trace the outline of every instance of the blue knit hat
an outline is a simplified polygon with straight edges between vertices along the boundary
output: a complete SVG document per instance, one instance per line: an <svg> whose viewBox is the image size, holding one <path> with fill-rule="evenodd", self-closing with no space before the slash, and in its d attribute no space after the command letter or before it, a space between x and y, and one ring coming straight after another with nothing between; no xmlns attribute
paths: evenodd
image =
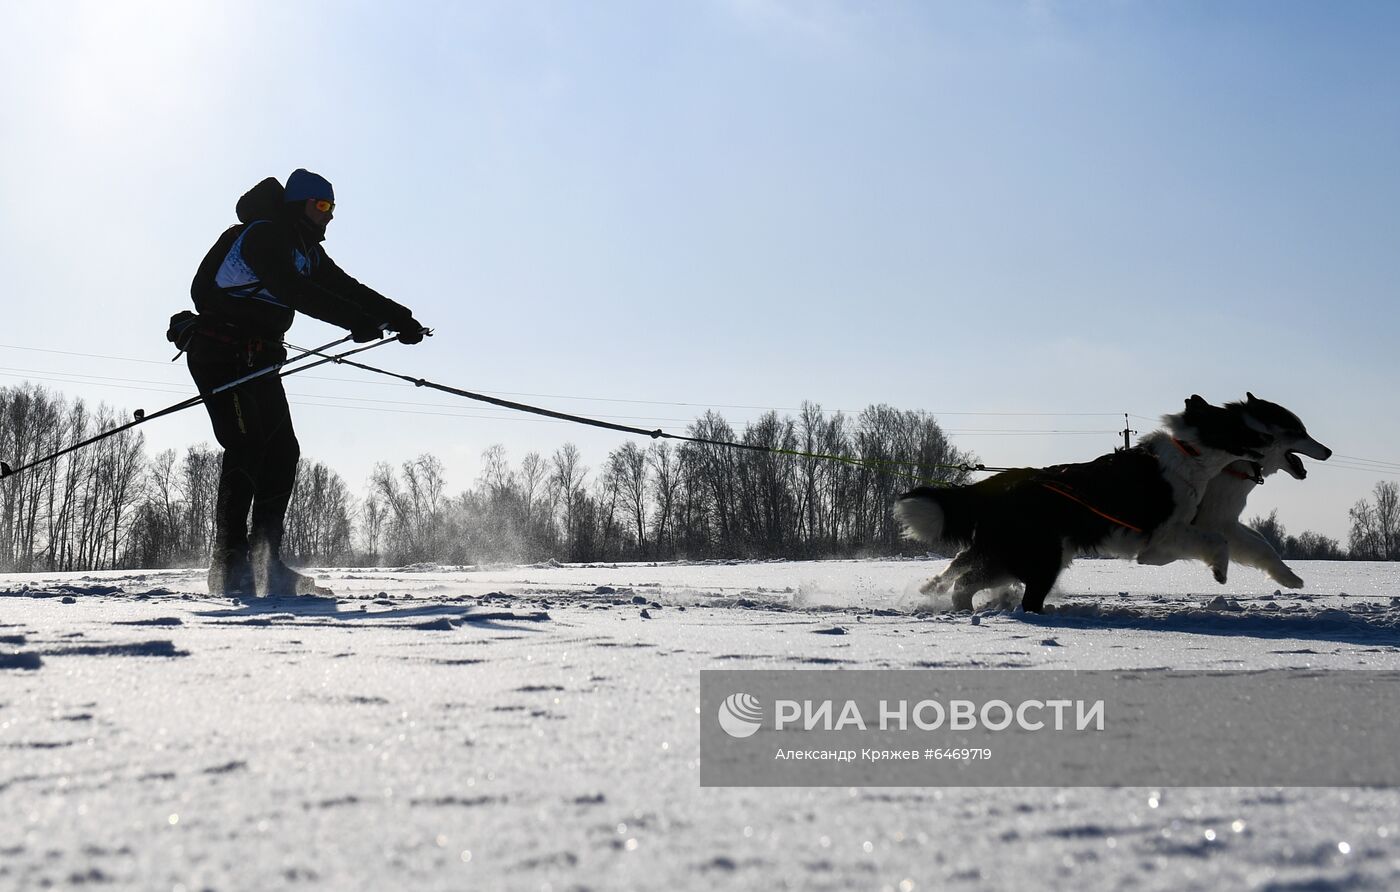
<svg viewBox="0 0 1400 892"><path fill-rule="evenodd" d="M284 195L284 202L302 202L308 199L322 199L334 202L334 193L331 183L319 175L304 169L298 168L287 179Z"/></svg>

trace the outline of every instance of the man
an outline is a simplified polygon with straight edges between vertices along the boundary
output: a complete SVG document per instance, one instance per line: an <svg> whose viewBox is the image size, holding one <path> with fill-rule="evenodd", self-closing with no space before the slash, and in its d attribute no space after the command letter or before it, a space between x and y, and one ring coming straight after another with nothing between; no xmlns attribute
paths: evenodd
<svg viewBox="0 0 1400 892"><path fill-rule="evenodd" d="M317 593L314 580L287 567L281 556L284 519L294 484L299 451L282 382L277 374L266 374L221 394L208 396L215 388L287 358L282 342L297 310L350 330L358 343L375 339L385 330L396 332L403 344L418 344L426 331L408 310L345 274L319 246L336 207L332 184L321 176L299 168L289 176L285 189L269 177L238 201L239 221L219 238L200 266L190 290L199 315L179 342L188 352L188 368L205 402L217 440L224 450L215 511L213 554L207 580L211 595L287 595Z"/></svg>

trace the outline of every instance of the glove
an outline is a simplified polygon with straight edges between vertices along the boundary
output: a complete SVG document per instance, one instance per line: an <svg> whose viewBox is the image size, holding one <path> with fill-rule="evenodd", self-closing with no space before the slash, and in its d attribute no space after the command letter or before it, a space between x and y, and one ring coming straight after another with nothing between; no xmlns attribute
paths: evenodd
<svg viewBox="0 0 1400 892"><path fill-rule="evenodd" d="M379 325L371 323L366 323L357 326L351 329L351 334L352 340L356 343L365 343L380 339L384 333Z"/></svg>
<svg viewBox="0 0 1400 892"><path fill-rule="evenodd" d="M414 317L410 316L395 328L401 343L409 345L420 343L424 337L424 328Z"/></svg>

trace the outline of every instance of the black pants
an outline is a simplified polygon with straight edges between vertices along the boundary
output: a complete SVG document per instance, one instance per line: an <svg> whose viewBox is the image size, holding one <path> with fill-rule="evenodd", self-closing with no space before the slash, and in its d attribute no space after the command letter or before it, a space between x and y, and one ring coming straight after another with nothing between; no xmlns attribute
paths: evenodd
<svg viewBox="0 0 1400 892"><path fill-rule="evenodd" d="M282 382L277 373L269 373L204 400L217 441L224 449L215 510L215 548L246 552L250 542L249 522L250 508L253 540L267 542L275 556L280 553L284 519L293 489L300 451ZM263 349L221 343L197 337L188 350L188 368L201 394L207 395L215 388L286 358L280 345Z"/></svg>

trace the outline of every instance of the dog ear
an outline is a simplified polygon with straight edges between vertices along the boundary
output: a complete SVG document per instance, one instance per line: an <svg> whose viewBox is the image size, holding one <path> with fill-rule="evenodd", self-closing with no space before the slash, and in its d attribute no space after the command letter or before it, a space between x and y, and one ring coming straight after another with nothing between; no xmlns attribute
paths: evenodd
<svg viewBox="0 0 1400 892"><path fill-rule="evenodd" d="M1201 396L1194 394L1186 401L1186 405L1189 407L1196 405L1209 405Z"/></svg>
<svg viewBox="0 0 1400 892"><path fill-rule="evenodd" d="M1253 403L1257 401L1257 399L1251 392L1247 392L1246 397L1247 395L1247 403Z"/></svg>

